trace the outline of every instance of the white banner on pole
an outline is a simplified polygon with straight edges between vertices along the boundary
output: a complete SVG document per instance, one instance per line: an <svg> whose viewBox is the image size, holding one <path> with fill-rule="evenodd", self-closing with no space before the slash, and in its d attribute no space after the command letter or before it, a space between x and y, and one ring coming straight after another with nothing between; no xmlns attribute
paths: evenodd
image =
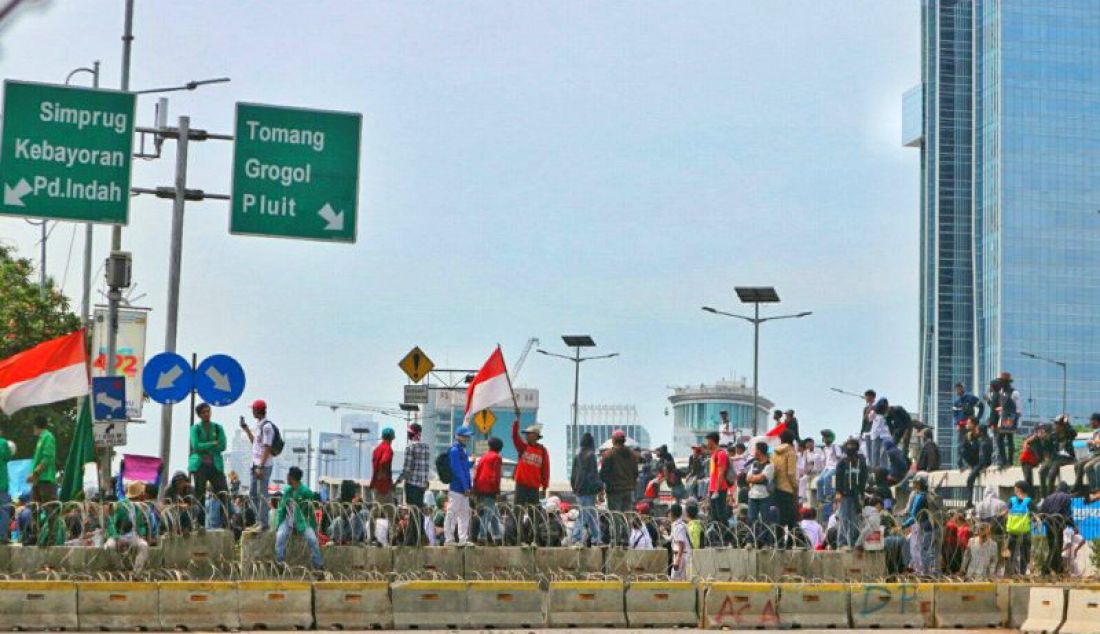
<svg viewBox="0 0 1100 634"><path fill-rule="evenodd" d="M141 418L144 396L141 380L145 359L146 331L149 309L120 307L118 313L119 320L115 364L115 373L126 378L127 418ZM94 313L92 376L106 376L106 358L108 347L107 307L97 306Z"/></svg>

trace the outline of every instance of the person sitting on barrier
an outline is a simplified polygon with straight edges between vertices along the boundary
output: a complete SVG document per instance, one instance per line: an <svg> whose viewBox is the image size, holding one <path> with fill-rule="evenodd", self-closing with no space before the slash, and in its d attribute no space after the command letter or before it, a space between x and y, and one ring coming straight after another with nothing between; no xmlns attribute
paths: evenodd
<svg viewBox="0 0 1100 634"><path fill-rule="evenodd" d="M126 488L126 498L115 503L113 512L107 523L107 539L104 547L109 550L130 549L136 552L133 565L134 572L141 573L149 556L149 538L151 534L145 513L139 507L145 495L145 484L140 482L131 482Z"/></svg>
<svg viewBox="0 0 1100 634"><path fill-rule="evenodd" d="M1062 414L1055 420L1053 433L1044 464L1040 468L1040 499L1044 498L1055 490L1055 486L1059 480L1061 467L1075 463L1075 451L1073 444L1077 432L1070 426L1070 418L1068 414Z"/></svg>
<svg viewBox="0 0 1100 634"><path fill-rule="evenodd" d="M802 508L801 513L800 528L807 541L809 547L814 550L823 550L825 541L824 529L817 520L816 510L812 508Z"/></svg>
<svg viewBox="0 0 1100 634"><path fill-rule="evenodd" d="M1063 562L1063 532L1068 527L1076 527L1072 515L1072 501L1067 483L1060 481L1055 491L1044 497L1038 506L1038 512L1045 529L1048 549L1047 557L1042 566L1042 574L1047 575L1053 574L1058 575L1064 573Z"/></svg>
<svg viewBox="0 0 1100 634"><path fill-rule="evenodd" d="M889 478L887 469L880 467L871 470L871 476L865 492L876 496L882 499L884 508L889 511L894 509L895 505L895 500L893 490Z"/></svg>
<svg viewBox="0 0 1100 634"><path fill-rule="evenodd" d="M1034 430L1023 441L1020 454L1020 463L1025 481L1033 490L1035 486L1034 470L1045 462L1052 448L1050 433L1051 429L1048 424L1043 423L1036 426Z"/></svg>
<svg viewBox="0 0 1100 634"><path fill-rule="evenodd" d="M832 515L833 498L835 493L834 480L837 465L843 458L843 449L835 443L836 437L834 432L828 428L821 431L822 445L815 450L819 455L818 461L822 469L816 480L816 499L822 506L821 516L827 518Z"/></svg>
<svg viewBox="0 0 1100 634"><path fill-rule="evenodd" d="M194 526L192 518L194 496L191 488L190 479L184 471L176 471L173 475L165 495L164 515L166 519L166 529L172 532L185 535L190 534Z"/></svg>
<svg viewBox="0 0 1100 634"><path fill-rule="evenodd" d="M910 461L904 454L901 448L891 439L887 439L883 441L883 451L887 484L892 487L901 483L906 477L909 467Z"/></svg>
<svg viewBox="0 0 1100 634"><path fill-rule="evenodd" d="M1092 435L1086 444L1091 456L1075 464L1075 474L1074 493L1079 496L1100 489L1100 481L1097 477L1097 471L1100 467L1100 413L1092 413L1089 423ZM1087 478L1088 486L1084 485Z"/></svg>
<svg viewBox="0 0 1100 634"><path fill-rule="evenodd" d="M918 556L911 562L911 566L915 573L921 575L927 575L935 573L935 537L932 510L929 505L928 500L927 481L923 479L915 479L912 484L912 490L902 527L911 529L910 537L914 554Z"/></svg>
<svg viewBox="0 0 1100 634"><path fill-rule="evenodd" d="M1030 488L1025 481L1019 481L1015 483L1013 496L1008 499L1008 512L1006 522L1006 531L1008 535L1008 560L1005 566L1005 576L1025 575L1030 561L1031 533L1032 529L1031 516L1035 509L1031 497L1027 494Z"/></svg>
<svg viewBox="0 0 1100 634"><path fill-rule="evenodd" d="M976 421L970 420L967 424L967 436L959 451L960 467L961 472L970 471L966 481L966 488L972 490L978 477L992 464L992 442L983 426L979 425ZM968 507L972 504L968 501Z"/></svg>
<svg viewBox="0 0 1100 634"><path fill-rule="evenodd" d="M282 493L277 512L275 524L277 528L275 546L275 561L280 564L284 563L287 544L293 533L299 533L304 537L311 554L311 563L314 569L323 570L324 564L317 535L315 529L315 517L310 508L312 502L318 500L318 496L302 483L302 470L296 466L291 466L287 473L287 484Z"/></svg>
<svg viewBox="0 0 1100 634"><path fill-rule="evenodd" d="M975 536L969 538L963 559L962 569L967 580L982 579L992 579L995 575L998 563L999 547L992 534L991 525L986 522L978 521Z"/></svg>

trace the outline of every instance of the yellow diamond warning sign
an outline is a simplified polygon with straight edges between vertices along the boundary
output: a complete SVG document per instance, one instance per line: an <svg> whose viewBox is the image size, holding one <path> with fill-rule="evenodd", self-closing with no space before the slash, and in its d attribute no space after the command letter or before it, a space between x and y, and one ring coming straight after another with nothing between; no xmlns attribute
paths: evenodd
<svg viewBox="0 0 1100 634"><path fill-rule="evenodd" d="M486 435L490 433L496 421L496 415L490 410L483 410L476 413L473 419L475 426L482 434Z"/></svg>
<svg viewBox="0 0 1100 634"><path fill-rule="evenodd" d="M399 363L399 366L413 383L419 383L434 368L434 364L428 356L418 347L414 347Z"/></svg>

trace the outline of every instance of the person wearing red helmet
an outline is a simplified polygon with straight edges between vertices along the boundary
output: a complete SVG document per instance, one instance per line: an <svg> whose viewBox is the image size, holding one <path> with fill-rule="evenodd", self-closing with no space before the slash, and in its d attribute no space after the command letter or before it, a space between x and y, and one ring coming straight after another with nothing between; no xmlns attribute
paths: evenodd
<svg viewBox="0 0 1100 634"><path fill-rule="evenodd" d="M240 425L252 444L252 452L250 498L256 511L257 519L262 530L269 530L269 493L268 489L273 465L272 445L274 442L275 426L267 417L267 404L263 399L257 399L251 404L252 414L256 421L255 431L249 428L242 417Z"/></svg>

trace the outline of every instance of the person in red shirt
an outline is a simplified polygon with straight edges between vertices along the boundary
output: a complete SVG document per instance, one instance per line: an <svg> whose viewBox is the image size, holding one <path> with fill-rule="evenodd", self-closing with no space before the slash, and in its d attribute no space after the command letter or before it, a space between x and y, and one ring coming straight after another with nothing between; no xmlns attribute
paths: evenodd
<svg viewBox="0 0 1100 634"><path fill-rule="evenodd" d="M372 476L369 487L373 490L374 502L385 504L392 504L394 500L393 493L393 483L392 464L394 457L392 443L396 435L392 428L385 428L382 432L381 442L374 450L372 456Z"/></svg>
<svg viewBox="0 0 1100 634"><path fill-rule="evenodd" d="M514 476L515 482L515 505L539 505L540 490L545 493L549 485L550 468L548 450L538 442L542 438L541 425L535 424L524 429L525 441L519 434L519 422L518 418L513 421L512 433L514 444L517 450L518 458Z"/></svg>
<svg viewBox="0 0 1100 634"><path fill-rule="evenodd" d="M478 458L475 468L473 487L479 520L479 531L478 540L483 543L490 539L495 543L502 542L503 532L496 504L500 490L502 475L502 459L500 453L503 447L503 441L499 438L493 437L488 440L488 451Z"/></svg>
<svg viewBox="0 0 1100 634"><path fill-rule="evenodd" d="M729 509L727 497L730 486L726 479L726 474L729 463L728 452L719 449L719 432L711 432L706 435L706 447L710 453L708 494L710 503L710 512L712 521L724 524L728 521Z"/></svg>

